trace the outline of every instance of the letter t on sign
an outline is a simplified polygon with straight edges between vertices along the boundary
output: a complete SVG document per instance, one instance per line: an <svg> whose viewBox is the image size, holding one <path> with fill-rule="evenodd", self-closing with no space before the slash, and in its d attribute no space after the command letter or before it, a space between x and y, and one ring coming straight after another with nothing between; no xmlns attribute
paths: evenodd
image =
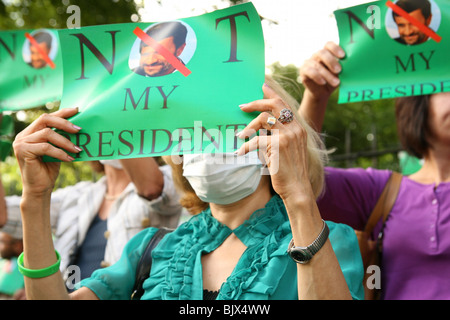
<svg viewBox="0 0 450 320"><path fill-rule="evenodd" d="M246 11L242 12L240 12L235 14L216 19L216 30L218 26L218 25L221 21L229 19L230 23L231 40L230 55L229 60L223 62L234 62L243 61L237 59L237 36L236 17L239 16L245 16L250 23L250 21L249 17Z"/></svg>

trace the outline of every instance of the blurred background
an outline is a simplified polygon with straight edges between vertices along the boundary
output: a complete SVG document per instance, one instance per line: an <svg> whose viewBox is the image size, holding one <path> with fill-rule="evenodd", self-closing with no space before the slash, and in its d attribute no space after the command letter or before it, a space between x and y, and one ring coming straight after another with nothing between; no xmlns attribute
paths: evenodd
<svg viewBox="0 0 450 320"><path fill-rule="evenodd" d="M266 45L266 71L274 76L300 102L303 92L303 87L298 81L298 70L302 63L329 40L339 42L333 12L337 9L367 2L359 0L322 0L310 1L288 0L254 0L253 3L261 16ZM76 5L80 7L81 26L134 22L156 22L198 15L248 1L236 0L107 0L98 1L77 0L0 0L0 30L51 28L58 29L67 28L67 20L71 14L66 12L69 5ZM338 90L330 100L323 127L324 138L328 148L335 150L331 157L331 166L344 167L369 167L382 168L412 173L420 166L418 159L411 159L402 152L397 138L395 121L393 100L384 100L337 105ZM15 135L43 113L56 111L59 107L59 102L52 102L40 107L16 112L3 112L4 120L0 134L2 140L12 142ZM62 165L56 188L72 185L81 180L95 180L99 178L86 162L62 163ZM6 194L21 194L20 172L11 149L0 165L0 170Z"/></svg>

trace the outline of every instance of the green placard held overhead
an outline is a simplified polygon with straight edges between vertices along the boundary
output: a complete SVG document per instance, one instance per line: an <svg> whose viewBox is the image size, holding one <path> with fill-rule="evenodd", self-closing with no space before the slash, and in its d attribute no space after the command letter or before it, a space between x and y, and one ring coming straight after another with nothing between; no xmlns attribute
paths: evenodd
<svg viewBox="0 0 450 320"><path fill-rule="evenodd" d="M36 107L44 105L48 102L56 101L61 99L62 89L62 70L61 49L58 40L58 34L56 30L42 29L36 30L0 31L0 111L17 111Z"/></svg>
<svg viewBox="0 0 450 320"><path fill-rule="evenodd" d="M341 82L339 94L339 103L344 103L430 94L450 91L450 67L448 55L450 44L450 2L446 0L406 0L390 1L382 0L335 11L335 15L339 29L340 45L346 52L346 57L342 61L343 70L340 76Z"/></svg>
<svg viewBox="0 0 450 320"><path fill-rule="evenodd" d="M75 156L77 161L119 158L130 158L190 153L233 152L242 142L235 137L236 132L243 129L256 115L242 112L238 105L263 98L262 88L265 68L263 35L259 16L251 2L198 16L171 21L147 23L114 24L59 31L62 52L64 84L61 108L79 107L79 113L70 120L82 129L78 134L66 136L84 150Z"/></svg>

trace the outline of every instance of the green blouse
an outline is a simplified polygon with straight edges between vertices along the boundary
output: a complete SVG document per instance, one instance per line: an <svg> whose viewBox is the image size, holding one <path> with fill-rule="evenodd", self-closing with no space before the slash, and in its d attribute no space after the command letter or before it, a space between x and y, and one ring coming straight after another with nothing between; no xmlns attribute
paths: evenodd
<svg viewBox="0 0 450 320"><path fill-rule="evenodd" d="M282 300L297 299L297 265L288 255L286 251L292 235L288 218L283 202L278 196L274 196L266 205L264 209L256 210L249 219L233 231L215 219L209 209L193 217L164 238L153 251L153 262L150 276L143 284L145 292L141 299L154 300L178 299L185 300L203 300L202 270L201 259L202 254L214 251L233 232L247 247L232 273L222 285L217 299L234 300L262 300L267 299ZM147 244L158 229L149 228L142 231L129 241L123 252L121 259L115 264L109 267L95 271L90 278L82 281L80 285L88 287L101 299L107 300L118 299L130 299L132 288L134 283L136 266ZM327 221L330 231L329 237L350 290L354 299L363 299L364 293L362 285L363 267L357 240L353 229L346 225Z"/></svg>

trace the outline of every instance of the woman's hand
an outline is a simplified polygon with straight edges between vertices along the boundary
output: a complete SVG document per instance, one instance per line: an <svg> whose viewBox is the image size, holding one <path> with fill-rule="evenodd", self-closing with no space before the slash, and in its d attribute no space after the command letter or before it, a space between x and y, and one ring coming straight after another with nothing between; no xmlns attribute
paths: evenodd
<svg viewBox="0 0 450 320"><path fill-rule="evenodd" d="M66 152L77 153L82 150L66 138L51 129L55 128L72 134L77 132L81 129L65 119L77 114L78 110L68 108L49 114L42 115L16 136L13 146L16 157L18 161L21 172L24 195L33 195L38 196L49 195L53 188L59 172L60 162L43 162L42 156L49 156L62 161L67 162L75 160Z"/></svg>
<svg viewBox="0 0 450 320"><path fill-rule="evenodd" d="M270 173L273 188L282 199L288 215L292 233L292 239L295 246L305 247L311 245L321 232L324 224L317 206L309 173L308 154L308 141L312 138L309 137L301 119L292 118L292 121L286 121L279 115L294 113L284 101L271 88L264 86L263 88L265 99L251 102L240 107L243 111L250 112L258 111L262 112L237 136L241 138L249 137L260 130L260 135L252 138L241 146L237 153L238 155L259 149L263 154ZM298 299L351 299L351 295L333 249L328 239L322 247L307 264L297 264ZM267 130L270 134L264 135L263 129Z"/></svg>
<svg viewBox="0 0 450 320"><path fill-rule="evenodd" d="M330 96L340 83L338 76L342 68L338 60L345 57L345 54L341 47L332 42L328 42L323 49L314 54L310 59L306 60L304 64L300 69L300 80L304 86L305 90L299 110L299 114L318 132L322 131L322 126L328 102Z"/></svg>
<svg viewBox="0 0 450 320"><path fill-rule="evenodd" d="M264 131L241 146L237 153L239 155L258 149L263 153L271 178L273 187L275 191L284 200L293 195L298 198L302 194L315 200L312 190L308 174L307 153L307 135L305 130L294 115L292 121L283 123L279 119L282 110L286 109L292 112L287 104L268 86L264 84L263 89L265 99L254 101L240 107L244 112L252 112L257 111L261 112L244 130L239 133L238 138L247 138L251 136L262 129L267 131L269 135L264 135ZM276 122L272 125L267 121L271 118Z"/></svg>
<svg viewBox="0 0 450 320"><path fill-rule="evenodd" d="M300 78L302 83L305 87L312 95L314 98L319 99L324 96L328 98L337 87L339 85L340 81L338 76L342 69L339 60L345 57L345 54L342 48L333 42L328 42L321 50L313 54L311 58L305 61L303 65L300 69Z"/></svg>

